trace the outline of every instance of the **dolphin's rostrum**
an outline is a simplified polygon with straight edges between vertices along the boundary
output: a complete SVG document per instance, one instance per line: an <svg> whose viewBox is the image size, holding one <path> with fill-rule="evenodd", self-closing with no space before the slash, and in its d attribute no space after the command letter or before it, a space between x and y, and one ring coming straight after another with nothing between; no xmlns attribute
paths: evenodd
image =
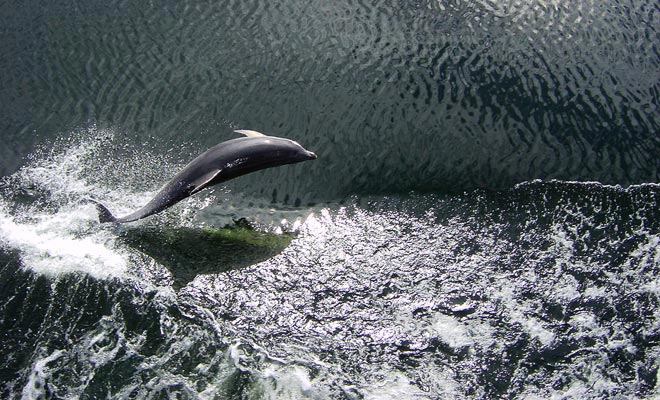
<svg viewBox="0 0 660 400"><path fill-rule="evenodd" d="M255 131L245 130L236 130L246 136L223 142L209 149L193 160L166 184L153 199L140 209L124 217L116 217L101 203L92 199L98 210L100 223L108 222L121 223L133 221L155 214L190 196L195 194L208 187L262 169L316 159L318 157L314 153L305 149L295 141L284 138L268 136Z"/></svg>

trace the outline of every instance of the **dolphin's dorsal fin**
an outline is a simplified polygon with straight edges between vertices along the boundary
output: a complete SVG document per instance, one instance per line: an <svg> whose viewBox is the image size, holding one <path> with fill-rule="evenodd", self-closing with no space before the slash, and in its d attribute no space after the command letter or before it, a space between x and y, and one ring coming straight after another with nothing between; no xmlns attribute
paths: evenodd
<svg viewBox="0 0 660 400"><path fill-rule="evenodd" d="M190 185L190 195L193 195L199 192L209 186L211 182L217 175L221 173L222 169L216 169L218 170L213 170L201 176L194 181Z"/></svg>
<svg viewBox="0 0 660 400"><path fill-rule="evenodd" d="M233 132L236 132L244 135L248 137L261 137L266 136L266 135L257 131L251 130L236 130Z"/></svg>

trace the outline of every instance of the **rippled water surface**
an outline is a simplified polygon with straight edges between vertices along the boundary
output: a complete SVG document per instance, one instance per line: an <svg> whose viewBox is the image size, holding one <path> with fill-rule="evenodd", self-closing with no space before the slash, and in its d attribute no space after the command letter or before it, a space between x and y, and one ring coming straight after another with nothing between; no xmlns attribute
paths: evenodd
<svg viewBox="0 0 660 400"><path fill-rule="evenodd" d="M654 398L660 396L660 270L660 120L660 6L654 1L272 1L186 2L3 2L0 13L0 291L0 398L130 398L241 399ZM233 129L253 129L293 139L320 155L316 161L259 172L204 192L146 220L122 226L99 225L88 198L100 199L122 215L139 207L196 154L233 136Z"/></svg>

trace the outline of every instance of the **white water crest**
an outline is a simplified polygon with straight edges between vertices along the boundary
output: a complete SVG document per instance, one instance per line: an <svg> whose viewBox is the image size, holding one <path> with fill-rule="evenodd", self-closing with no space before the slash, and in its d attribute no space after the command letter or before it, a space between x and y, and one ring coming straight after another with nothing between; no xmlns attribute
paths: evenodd
<svg viewBox="0 0 660 400"><path fill-rule="evenodd" d="M144 171L155 164L158 159L146 153L140 160L136 154L126 159L113 158L110 152L113 145L114 132L93 127L76 133L69 138L37 151L31 156L27 164L10 176L3 178L2 184L3 194L0 200L0 245L17 252L24 267L29 268L37 272L50 275L80 271L98 278L121 277L128 269L130 253L116 244L116 234L111 227L99 224L96 210L88 198L101 198L114 208L121 212L137 207L146 202L154 194L152 190L136 190L134 183ZM128 184L124 187L112 187L113 182L123 178ZM158 162L162 170L172 170L173 166ZM135 168L137 162L143 163L141 169Z"/></svg>
<svg viewBox="0 0 660 400"><path fill-rule="evenodd" d="M33 156L30 162L12 175L4 178L3 186L5 195L0 201L0 242L4 247L17 251L24 266L37 272L52 275L82 270L96 277L120 276L127 270L127 258L113 246L113 235L106 230L98 229L95 212L82 198L100 192L86 175L90 166L85 164L98 148L99 141L88 140L67 148L59 154L40 154Z"/></svg>
<svg viewBox="0 0 660 400"><path fill-rule="evenodd" d="M84 227L90 218L94 218L86 207L81 206L68 211L60 210L55 214L45 214L34 216L34 221L21 222L14 220L12 216L8 215L6 208L0 206L0 242L7 247L18 250L23 265L37 272L52 275L77 271L82 271L99 278L122 276L127 270L127 259L117 249L112 247L113 237L106 231L100 231L93 233L81 233L76 227L80 228Z"/></svg>

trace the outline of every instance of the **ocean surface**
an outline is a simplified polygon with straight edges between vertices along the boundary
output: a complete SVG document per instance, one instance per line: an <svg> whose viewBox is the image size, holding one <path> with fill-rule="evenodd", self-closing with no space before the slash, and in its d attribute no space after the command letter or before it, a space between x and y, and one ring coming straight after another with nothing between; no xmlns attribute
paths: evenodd
<svg viewBox="0 0 660 400"><path fill-rule="evenodd" d="M655 0L352 0L6 1L0 3L0 399L660 399L660 4ZM296 140L319 155L318 160L256 172L203 192L143 221L117 226L99 223L89 197L101 200L120 216L140 207L189 160L215 144L235 137L234 129L251 129Z"/></svg>

